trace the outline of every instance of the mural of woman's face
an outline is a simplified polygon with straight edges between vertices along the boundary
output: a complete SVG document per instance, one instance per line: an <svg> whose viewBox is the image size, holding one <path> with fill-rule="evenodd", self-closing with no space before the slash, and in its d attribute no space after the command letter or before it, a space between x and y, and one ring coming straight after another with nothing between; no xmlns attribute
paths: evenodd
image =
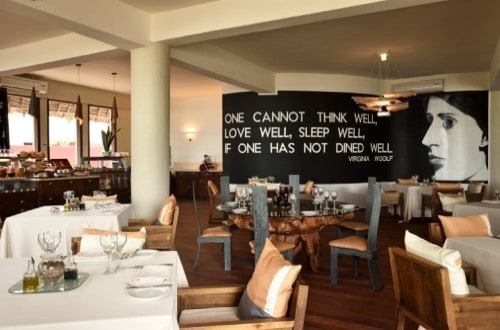
<svg viewBox="0 0 500 330"><path fill-rule="evenodd" d="M429 149L429 162L434 166L435 172L435 178L438 180L465 180L473 177L486 166L485 162L486 158L484 153L479 148L487 145L487 139L473 117L464 113L440 98L435 97L431 97L428 104L426 115L430 125L422 141Z"/></svg>

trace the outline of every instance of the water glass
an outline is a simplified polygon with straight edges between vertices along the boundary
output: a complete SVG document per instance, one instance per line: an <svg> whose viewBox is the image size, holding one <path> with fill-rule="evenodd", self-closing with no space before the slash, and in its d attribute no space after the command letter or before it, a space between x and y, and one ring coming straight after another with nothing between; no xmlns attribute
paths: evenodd
<svg viewBox="0 0 500 330"><path fill-rule="evenodd" d="M116 247L117 241L117 234L113 234L109 233L111 234L104 234L100 236L100 244L103 249L104 253L106 253L108 257L107 270L102 274L106 275L109 275L114 273L114 271L111 267L111 256Z"/></svg>

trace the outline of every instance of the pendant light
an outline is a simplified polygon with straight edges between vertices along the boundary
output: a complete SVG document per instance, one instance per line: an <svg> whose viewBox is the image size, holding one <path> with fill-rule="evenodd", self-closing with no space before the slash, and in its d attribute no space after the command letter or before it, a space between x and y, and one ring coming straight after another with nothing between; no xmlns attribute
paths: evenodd
<svg viewBox="0 0 500 330"><path fill-rule="evenodd" d="M38 119L39 117L39 104L36 94L34 82L34 74L33 76L33 84L31 92L30 101L28 112L33 117Z"/></svg>
<svg viewBox="0 0 500 330"><path fill-rule="evenodd" d="M118 116L117 104L116 100L115 91L115 81L117 73L115 72L112 73L113 77L113 92L114 96L113 97L113 101L111 113L111 119L112 131L116 133L116 124Z"/></svg>
<svg viewBox="0 0 500 330"><path fill-rule="evenodd" d="M83 122L83 116L81 99L79 93L78 95L76 105L75 115L75 119L77 120L79 125L81 126ZM80 70L81 64L76 64L78 77L78 86L80 86Z"/></svg>

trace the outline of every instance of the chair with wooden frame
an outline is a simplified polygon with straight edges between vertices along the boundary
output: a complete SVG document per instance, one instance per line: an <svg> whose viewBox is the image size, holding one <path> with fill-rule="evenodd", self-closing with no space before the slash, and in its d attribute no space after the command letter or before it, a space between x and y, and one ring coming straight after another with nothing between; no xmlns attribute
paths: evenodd
<svg viewBox="0 0 500 330"><path fill-rule="evenodd" d="M390 190L392 191L383 191L381 197L381 206L384 207L393 207L394 217L396 219L402 215L404 211L404 195L402 192L394 191ZM399 214L398 216L397 209L398 205L399 207Z"/></svg>
<svg viewBox="0 0 500 330"><path fill-rule="evenodd" d="M294 284L293 291L289 301L289 305L287 314L284 318L241 320L230 321L208 322L201 319L199 323L193 324L182 324L182 312L189 309L198 309L218 307L237 307L243 293L246 287L245 285L238 285L217 287L209 286L201 287L179 288L177 293L178 301L177 305L178 315L180 329L281 329L287 329L302 330L304 324L309 288L307 284L299 277Z"/></svg>
<svg viewBox="0 0 500 330"><path fill-rule="evenodd" d="M389 254L396 304L397 330L404 330L406 317L427 329L496 329L500 328L500 320L498 316L500 311L500 295L480 294L474 294L455 296L451 293L448 269L437 264L421 258L398 247L389 247Z"/></svg>
<svg viewBox="0 0 500 330"><path fill-rule="evenodd" d="M479 202L483 200L484 195L486 187L486 185L481 181L470 181L468 185L466 192L465 190L466 198L467 202Z"/></svg>
<svg viewBox="0 0 500 330"><path fill-rule="evenodd" d="M146 238L145 247L146 249L163 250L175 250L175 242L176 230L178 222L179 212L179 206L176 206L173 213L172 222L170 225L157 224L157 219L129 219L128 226L123 226L121 231L128 232L134 232L138 231L143 227L146 229Z"/></svg>
<svg viewBox="0 0 500 330"><path fill-rule="evenodd" d="M193 178L192 188L193 202L196 216L198 232L197 241L197 248L196 255L194 263L193 268L196 268L199 258L200 249L202 244L209 243L221 243L223 246L224 267L225 271L231 271L231 256L232 234L228 226L209 227L202 230L200 218L197 204L196 199L196 192L194 179Z"/></svg>
<svg viewBox="0 0 500 330"><path fill-rule="evenodd" d="M381 289L383 286L378 263L378 258L379 252L377 246L378 227L380 218L381 200L381 191L375 183L375 187L371 189L369 198L370 202L368 211L370 215L370 219L368 233L366 238L356 235L348 236L333 240L329 242L330 250L330 282L337 285L338 279L338 261L339 255L349 255L354 257L354 277L358 276L359 257L367 259L372 287L375 290Z"/></svg>

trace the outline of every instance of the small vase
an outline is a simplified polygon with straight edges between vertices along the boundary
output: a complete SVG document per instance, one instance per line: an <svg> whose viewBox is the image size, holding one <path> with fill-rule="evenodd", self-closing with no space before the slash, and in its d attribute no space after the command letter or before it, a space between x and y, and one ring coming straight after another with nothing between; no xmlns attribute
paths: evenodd
<svg viewBox="0 0 500 330"><path fill-rule="evenodd" d="M111 152L109 151L103 151L102 154L104 157L110 156L111 154Z"/></svg>

